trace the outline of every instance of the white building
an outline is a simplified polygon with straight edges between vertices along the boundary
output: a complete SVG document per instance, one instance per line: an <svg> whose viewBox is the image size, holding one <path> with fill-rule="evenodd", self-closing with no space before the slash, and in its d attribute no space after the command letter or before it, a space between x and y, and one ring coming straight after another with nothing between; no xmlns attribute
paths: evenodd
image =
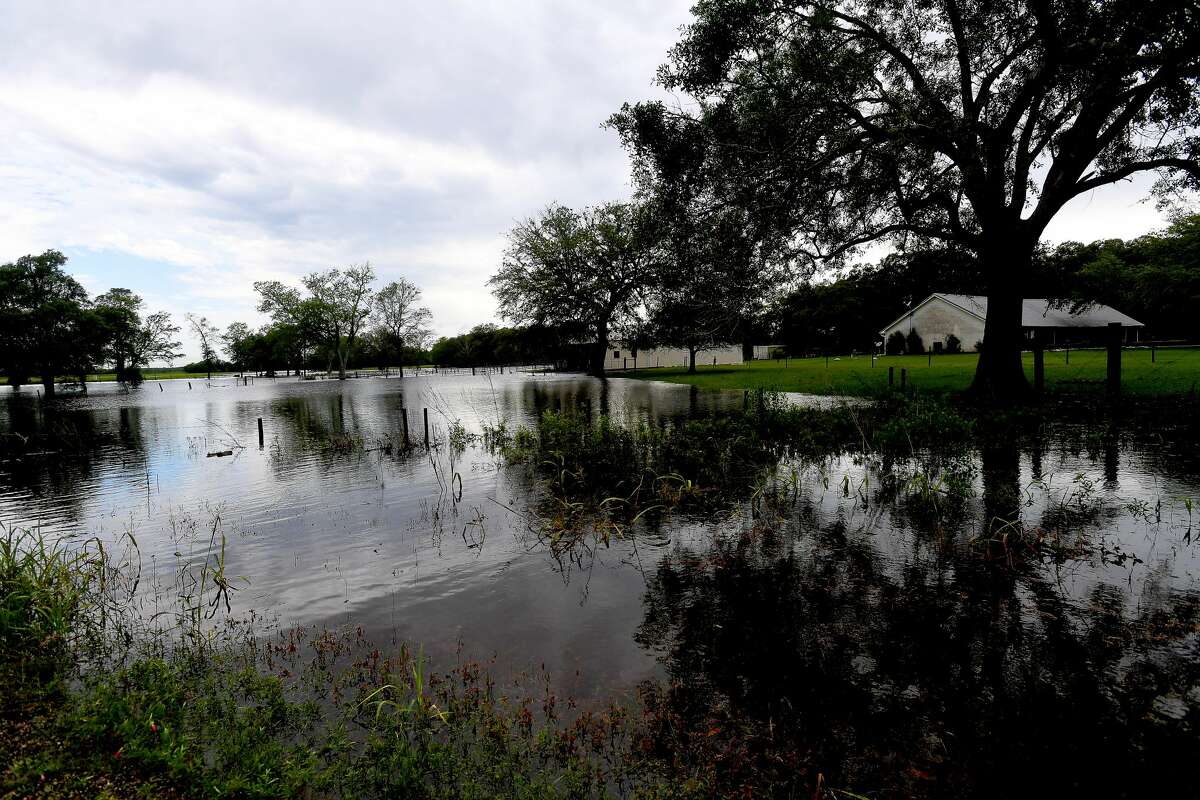
<svg viewBox="0 0 1200 800"><path fill-rule="evenodd" d="M913 307L879 332L884 342L897 331L906 336L915 329L927 350L942 350L950 334L956 336L964 351L975 350L983 339L988 300L985 296L935 293ZM1047 342L1052 345L1060 341L1077 339L1089 329L1106 328L1109 323L1119 322L1126 330L1126 337L1132 331L1135 338L1144 324L1106 305L1096 304L1072 314L1068 308L1054 306L1048 299L1024 299L1022 313L1022 327L1028 336L1034 331L1043 331Z"/></svg>
<svg viewBox="0 0 1200 800"><path fill-rule="evenodd" d="M620 344L614 343L606 354L605 371L616 371L657 367L687 367L689 362L689 351L685 348L668 348L630 349ZM743 363L742 345L720 345L697 351L696 358L697 369L704 366L739 364Z"/></svg>
<svg viewBox="0 0 1200 800"><path fill-rule="evenodd" d="M771 359L774 351L782 351L784 348L780 345L752 345L752 356L753 360L766 360Z"/></svg>

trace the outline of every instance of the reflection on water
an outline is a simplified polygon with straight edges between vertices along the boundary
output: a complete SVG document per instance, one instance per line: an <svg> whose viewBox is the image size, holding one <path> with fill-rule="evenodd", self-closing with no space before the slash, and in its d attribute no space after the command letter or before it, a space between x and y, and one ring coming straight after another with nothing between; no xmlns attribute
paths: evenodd
<svg viewBox="0 0 1200 800"><path fill-rule="evenodd" d="M0 522L42 527L72 538L135 536L145 568L162 571L210 547L212 529L226 536L226 574L243 576L233 610L273 613L283 623L362 624L374 638L417 640L434 659L451 660L460 649L515 670L546 668L566 692L592 698L630 692L645 678L660 679L650 701L675 726L661 747L680 748L679 730L704 732L687 746L707 748L733 783L741 770L777 771L780 783L811 787L818 770L837 785L904 794L1072 794L1176 778L1198 742L1191 729L1200 722L1200 609L1193 521L1200 522L1200 471L1195 438L1185 430L1147 432L1125 425L1050 425L1026 441L991 444L932 471L919 463L887 464L860 455L780 465L778 496L753 498L704 520L680 516L644 523L636 536L565 557L546 552L528 513L539 492L526 468L506 468L477 443L459 449L446 444L455 421L476 435L489 423L530 424L543 410L578 404L627 422L741 407L742 396L667 384L554 376L431 376L338 382L167 381L127 392L109 383L82 397L45 404L26 393L0 395ZM424 408L438 448L404 450L404 414L412 440L424 438ZM1036 557L1007 540L1017 527L1045 543Z"/></svg>
<svg viewBox="0 0 1200 800"><path fill-rule="evenodd" d="M653 660L631 643L645 583L634 544L619 542L571 573L537 549L522 514L532 485L529 476L500 469L495 458L477 445L457 451L444 444L455 419L477 435L486 423L530 424L547 408L581 405L628 420L741 406L741 395L699 393L677 386L583 378L492 375L347 381L263 381L245 387L228 380L150 383L126 393L114 384L93 385L88 396L43 404L31 393L0 395L0 430L9 433L11 456L20 437L30 440L23 457L0 461L0 522L33 525L74 538L135 536L145 569L168 573L180 558L204 558L214 523L227 538L226 573L244 577L233 596L234 610L274 613L282 624L362 623L380 641L394 636L422 642L428 655L450 659L461 645L478 657L497 656L520 670L545 665L580 695L631 685L653 671ZM412 442L424 438L423 409L427 409L435 450L401 448L405 408ZM258 448L257 418L264 418L264 448ZM230 457L208 457L209 452L233 449Z"/></svg>

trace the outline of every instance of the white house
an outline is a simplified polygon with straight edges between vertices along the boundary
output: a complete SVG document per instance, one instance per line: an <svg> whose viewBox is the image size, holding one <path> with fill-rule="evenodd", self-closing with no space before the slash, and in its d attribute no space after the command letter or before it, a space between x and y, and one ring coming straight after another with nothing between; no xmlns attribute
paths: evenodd
<svg viewBox="0 0 1200 800"><path fill-rule="evenodd" d="M615 371L656 367L687 367L689 362L689 351L685 348L669 348L663 347L644 349L631 349L619 343L613 343L606 355L605 364L605 371ZM743 363L743 351L741 345L719 345L714 347L697 351L696 362L698 368L705 366L739 364Z"/></svg>
<svg viewBox="0 0 1200 800"><path fill-rule="evenodd" d="M926 349L941 350L950 334L958 338L963 350L975 350L983 338L987 307L986 296L935 293L911 308L879 332L884 342L897 331L906 336L913 330L917 331ZM1079 330L1106 328L1108 324L1118 322L1125 328L1127 338L1131 330L1136 338L1142 323L1106 305L1095 304L1072 314L1068 308L1054 306L1048 299L1023 299L1022 326L1028 336L1033 331L1044 331L1048 342L1053 345L1061 339L1078 338L1087 331Z"/></svg>

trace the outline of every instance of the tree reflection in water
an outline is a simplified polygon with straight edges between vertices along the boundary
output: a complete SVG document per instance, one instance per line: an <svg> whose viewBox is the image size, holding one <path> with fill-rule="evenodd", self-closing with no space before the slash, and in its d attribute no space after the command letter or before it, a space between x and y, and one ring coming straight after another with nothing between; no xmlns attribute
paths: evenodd
<svg viewBox="0 0 1200 800"><path fill-rule="evenodd" d="M1122 590L1101 585L1082 603L1068 601L1038 563L990 558L980 543L921 549L902 559L884 559L869 534L849 533L841 524L821 525L802 513L718 533L705 548L678 547L650 577L637 641L661 657L667 681L643 687L652 728L646 748L670 764L707 764L713 792L734 795L769 787L772 795L811 797L819 773L824 784L874 796L1146 796L1165 789L1173 796L1198 796L1200 777L1189 765L1195 752L1196 694L1200 694L1197 645L1200 605L1195 596L1161 591L1154 605L1135 608ZM986 537L993 533L994 520L1015 520L1017 462L1012 451L984 454Z"/></svg>

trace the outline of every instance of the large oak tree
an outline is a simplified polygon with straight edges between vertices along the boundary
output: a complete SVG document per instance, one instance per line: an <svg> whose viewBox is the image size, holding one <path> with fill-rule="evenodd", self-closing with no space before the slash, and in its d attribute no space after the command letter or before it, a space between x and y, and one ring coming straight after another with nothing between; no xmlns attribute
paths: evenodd
<svg viewBox="0 0 1200 800"><path fill-rule="evenodd" d="M12 386L19 386L35 375L40 376L47 399L55 396L57 376L78 375L82 381L97 362L101 361L108 332L92 308L87 293L75 278L65 272L66 256L57 251L49 250L40 255L26 255L13 262L0 265L0 363Z"/></svg>
<svg viewBox="0 0 1200 800"><path fill-rule="evenodd" d="M1200 180L1197 85L1200 68L1200 9L1194 0L848 0L844 2L781 2L777 0L701 0L659 79L668 88L692 96L687 106L648 102L624 108L613 120L634 156L638 177L657 192L750 211L756 236L786 248L793 262L818 263L878 240L952 242L972 250L982 260L988 307L984 344L973 387L980 395L997 399L1019 397L1029 390L1021 365L1021 304L1036 247L1049 222L1072 198L1147 171L1157 172L1162 195L1196 188Z"/></svg>
<svg viewBox="0 0 1200 800"><path fill-rule="evenodd" d="M489 282L499 302L499 315L515 323L555 327L587 344L589 368L593 374L603 375L605 356L612 333L633 320L644 301L646 288L655 285L660 255L656 247L656 228L653 213L640 204L610 203L578 212L557 204L516 226L511 232L500 270Z"/></svg>
<svg viewBox="0 0 1200 800"><path fill-rule="evenodd" d="M744 338L746 321L762 309L767 281L761 262L761 256L744 223L744 214L732 209L698 218L685 208L665 207L661 209L661 246L665 265L649 294L649 321L644 337L655 344L682 348L688 350L688 372L696 372L698 351L711 347L739 342Z"/></svg>

